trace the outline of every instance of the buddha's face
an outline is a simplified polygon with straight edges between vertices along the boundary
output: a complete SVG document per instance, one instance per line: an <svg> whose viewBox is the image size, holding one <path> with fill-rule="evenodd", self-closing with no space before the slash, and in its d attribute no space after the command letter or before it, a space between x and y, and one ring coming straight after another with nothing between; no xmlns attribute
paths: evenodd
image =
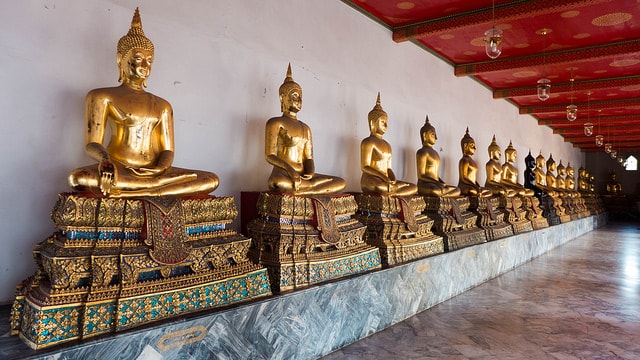
<svg viewBox="0 0 640 360"><path fill-rule="evenodd" d="M548 164L547 165L547 170L550 171L554 171L556 170L556 166L555 161L554 163L553 161Z"/></svg>
<svg viewBox="0 0 640 360"><path fill-rule="evenodd" d="M500 160L501 156L501 152L499 148L495 149L493 149L489 154L491 159L496 161Z"/></svg>
<svg viewBox="0 0 640 360"><path fill-rule="evenodd" d="M505 152L505 158L507 162L511 163L515 162L517 154L518 153L514 150L508 150L506 151Z"/></svg>
<svg viewBox="0 0 640 360"><path fill-rule="evenodd" d="M302 90L298 88L292 88L286 95L281 97L284 111L288 111L296 113L301 110L302 104Z"/></svg>
<svg viewBox="0 0 640 360"><path fill-rule="evenodd" d="M563 176L567 175L566 174L566 172L565 168L558 168L557 171L558 171L558 175Z"/></svg>
<svg viewBox="0 0 640 360"><path fill-rule="evenodd" d="M574 176L574 169L572 168L567 168L567 176L572 177Z"/></svg>
<svg viewBox="0 0 640 360"><path fill-rule="evenodd" d="M471 140L463 144L463 154L470 156L475 154L476 148L475 141L473 140Z"/></svg>
<svg viewBox="0 0 640 360"><path fill-rule="evenodd" d="M388 120L387 116L383 115L382 115L372 122L371 127L371 133L374 134L382 136L386 133Z"/></svg>
<svg viewBox="0 0 640 360"><path fill-rule="evenodd" d="M153 61L153 52L151 51L139 48L134 48L126 54L124 58L119 61L120 65L129 79L136 79L144 81L150 76L151 68Z"/></svg>
<svg viewBox="0 0 640 360"><path fill-rule="evenodd" d="M540 157L536 158L536 167L540 169L543 169L545 165L545 161L543 157Z"/></svg>
<svg viewBox="0 0 640 360"><path fill-rule="evenodd" d="M424 133L423 138L423 144L432 146L436 143L437 139L437 135L435 129L429 129Z"/></svg>

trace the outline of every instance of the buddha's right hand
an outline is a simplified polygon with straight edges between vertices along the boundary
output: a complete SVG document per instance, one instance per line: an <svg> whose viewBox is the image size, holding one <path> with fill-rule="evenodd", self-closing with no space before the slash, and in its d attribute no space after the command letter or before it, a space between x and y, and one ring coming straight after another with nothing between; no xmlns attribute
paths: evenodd
<svg viewBox="0 0 640 360"><path fill-rule="evenodd" d="M99 183L99 187L101 191L104 196L108 196L111 192L112 188L115 184L115 178L116 172L115 167L112 162L108 159L103 159L99 165L99 172L100 176Z"/></svg>

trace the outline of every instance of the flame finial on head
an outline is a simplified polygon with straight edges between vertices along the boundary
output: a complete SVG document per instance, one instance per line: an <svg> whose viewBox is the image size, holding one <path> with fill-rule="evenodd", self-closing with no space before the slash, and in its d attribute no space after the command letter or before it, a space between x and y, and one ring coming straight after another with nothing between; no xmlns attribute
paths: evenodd
<svg viewBox="0 0 640 360"><path fill-rule="evenodd" d="M381 105L380 94L380 92L378 92L376 102L376 104L370 112L369 111L368 118L368 119L370 126L372 122L383 116L387 117L387 114L383 109Z"/></svg>
<svg viewBox="0 0 640 360"><path fill-rule="evenodd" d="M154 50L154 44L146 37L142 28L142 24L139 9L136 8L131 22L131 26L127 34L119 39L117 47L117 53L124 58L130 50L134 48L140 48L149 51L153 54Z"/></svg>

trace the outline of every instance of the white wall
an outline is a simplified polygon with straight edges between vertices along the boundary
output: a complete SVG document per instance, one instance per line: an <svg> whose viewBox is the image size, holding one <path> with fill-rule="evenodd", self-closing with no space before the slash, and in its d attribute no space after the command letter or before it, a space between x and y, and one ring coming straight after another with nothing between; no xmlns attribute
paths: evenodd
<svg viewBox="0 0 640 360"><path fill-rule="evenodd" d="M238 204L241 190L265 190L270 168L264 159L264 123L268 118L279 115L278 88L284 79L287 63L291 62L294 78L304 89L304 105L299 117L313 129L317 171L345 177L348 191L359 191L359 142L368 135L367 114L375 104L376 92L381 91L382 105L389 115L389 128L385 137L394 149L394 170L399 178L416 182L415 151L421 146L418 133L427 113L437 130L442 159L441 178L450 183L457 184L457 163L461 155L459 142L467 125L478 145L477 161L481 167L479 182L485 182L484 164L488 159L486 149L494 132L503 150L511 139L519 153L519 165L530 147L535 156L540 148L547 157L550 151L556 160L580 165L584 157L547 128L538 126L532 117L518 115L516 108L503 100L493 100L490 91L471 79L454 77L452 67L410 43L394 44L389 31L340 1L290 1L278 0L226 1L196 0L181 2L167 0L37 1L3 1L0 5L0 106L2 110L0 140L2 155L0 159L0 222L3 234L0 240L0 304L13 301L13 287L36 270L31 254L34 244L48 237L54 229L49 215L58 193L68 191L67 175L72 169L92 162L83 152L84 96L92 87L117 86L116 43L129 27L134 7L139 6L146 35L155 43L156 57L148 90L172 102L176 128L176 166L214 171L220 176L221 185L213 194L235 196Z"/></svg>

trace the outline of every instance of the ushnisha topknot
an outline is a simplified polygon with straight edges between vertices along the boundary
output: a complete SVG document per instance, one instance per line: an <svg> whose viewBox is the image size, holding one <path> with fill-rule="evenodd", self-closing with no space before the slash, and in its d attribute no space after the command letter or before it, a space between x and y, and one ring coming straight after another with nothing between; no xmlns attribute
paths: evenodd
<svg viewBox="0 0 640 360"><path fill-rule="evenodd" d="M546 163L547 167L548 167L553 164L555 164L555 161L553 159L552 154L550 154L549 158Z"/></svg>
<svg viewBox="0 0 640 360"><path fill-rule="evenodd" d="M149 51L153 54L154 50L154 44L146 37L142 28L142 24L138 8L136 8L132 19L131 26L127 34L119 39L117 47L117 53L124 58L133 48L140 48Z"/></svg>
<svg viewBox="0 0 640 360"><path fill-rule="evenodd" d="M494 151L499 151L500 149L500 148L496 141L495 135L493 135L492 141L488 148L488 152L491 154Z"/></svg>
<svg viewBox="0 0 640 360"><path fill-rule="evenodd" d="M429 131L434 130L436 129L430 124L429 120L428 115L426 115L425 122L423 126L421 127L420 132L421 136L422 136Z"/></svg>
<svg viewBox="0 0 640 360"><path fill-rule="evenodd" d="M279 88L279 96L282 97L287 95L291 90L296 89L300 91L301 93L301 86L293 80L292 75L291 66L289 62L286 75L282 85Z"/></svg>
<svg viewBox="0 0 640 360"><path fill-rule="evenodd" d="M466 131L466 133L465 134L461 140L461 146L467 145L468 144L475 141L474 140L470 135L469 133L469 129L467 126Z"/></svg>
<svg viewBox="0 0 640 360"><path fill-rule="evenodd" d="M380 96L380 92L378 92L377 97L376 104L373 108L368 114L368 120L370 125L373 121L374 121L383 116L387 116L387 114L383 109L381 106Z"/></svg>

